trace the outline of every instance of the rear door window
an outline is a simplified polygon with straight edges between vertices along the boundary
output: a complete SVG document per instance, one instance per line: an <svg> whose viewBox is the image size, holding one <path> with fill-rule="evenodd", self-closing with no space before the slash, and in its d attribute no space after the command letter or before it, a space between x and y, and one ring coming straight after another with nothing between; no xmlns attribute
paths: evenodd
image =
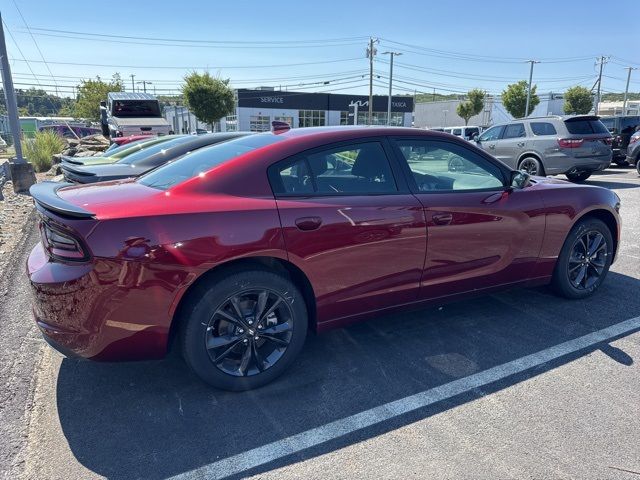
<svg viewBox="0 0 640 480"><path fill-rule="evenodd" d="M599 134L607 134L610 132L601 121L596 119L580 119L578 120L569 120L565 121L566 128L570 134L582 135Z"/></svg>
<svg viewBox="0 0 640 480"><path fill-rule="evenodd" d="M477 128L467 128L466 131L466 136L470 138L471 138L475 135L478 135L479 133L479 129Z"/></svg>
<svg viewBox="0 0 640 480"><path fill-rule="evenodd" d="M377 193L390 193L398 191L389 161L381 144L377 142L368 142L298 155L293 161L277 164L270 169L269 176L275 194L306 195L361 195Z"/></svg>
<svg viewBox="0 0 640 480"><path fill-rule="evenodd" d="M530 125L532 132L536 136L555 135L558 133L552 123L544 122L531 122Z"/></svg>
<svg viewBox="0 0 640 480"><path fill-rule="evenodd" d="M458 128L456 129L452 129L452 134L457 136L461 136L462 134L462 130Z"/></svg>
<svg viewBox="0 0 640 480"><path fill-rule="evenodd" d="M518 123L516 124L511 124L506 126L503 136L504 139L516 138L525 137L526 135L523 123Z"/></svg>

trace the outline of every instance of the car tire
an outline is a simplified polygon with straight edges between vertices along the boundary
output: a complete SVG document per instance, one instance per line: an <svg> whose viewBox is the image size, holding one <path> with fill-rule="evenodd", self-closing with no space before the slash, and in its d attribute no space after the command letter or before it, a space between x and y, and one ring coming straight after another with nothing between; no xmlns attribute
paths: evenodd
<svg viewBox="0 0 640 480"><path fill-rule="evenodd" d="M611 232L605 223L598 219L588 218L578 222L572 229L566 239L556 263L552 280L552 286L557 295L570 299L579 299L587 297L593 294L605 279L613 258L613 240ZM587 255L591 249L596 251L591 256Z"/></svg>
<svg viewBox="0 0 640 480"><path fill-rule="evenodd" d="M530 156L522 158L518 165L518 170L523 170L530 175L539 176L545 176L544 168L540 160L535 157Z"/></svg>
<svg viewBox="0 0 640 480"><path fill-rule="evenodd" d="M636 168L636 172L637 170L638 175L640 175L640 160L639 158L636 162L635 166Z"/></svg>
<svg viewBox="0 0 640 480"><path fill-rule="evenodd" d="M257 388L272 381L283 373L295 359L304 345L308 326L307 308L302 294L288 278L265 269L252 269L232 272L225 276L217 276L197 288L181 311L181 348L185 361L197 376L210 385L224 390L239 391Z"/></svg>
<svg viewBox="0 0 640 480"><path fill-rule="evenodd" d="M565 174L568 180L572 182L579 183L584 181L590 177L591 176L591 172L580 172L576 173L569 173Z"/></svg>

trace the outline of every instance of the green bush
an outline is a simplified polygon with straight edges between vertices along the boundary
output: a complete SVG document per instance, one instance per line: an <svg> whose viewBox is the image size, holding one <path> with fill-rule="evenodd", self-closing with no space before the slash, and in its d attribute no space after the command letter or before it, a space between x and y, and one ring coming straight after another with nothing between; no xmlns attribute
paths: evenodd
<svg viewBox="0 0 640 480"><path fill-rule="evenodd" d="M52 165L52 155L61 153L65 146L65 142L57 133L50 131L43 131L41 132L36 132L34 138L26 139L22 141L23 153L27 161L33 164L36 171L41 172L49 170Z"/></svg>

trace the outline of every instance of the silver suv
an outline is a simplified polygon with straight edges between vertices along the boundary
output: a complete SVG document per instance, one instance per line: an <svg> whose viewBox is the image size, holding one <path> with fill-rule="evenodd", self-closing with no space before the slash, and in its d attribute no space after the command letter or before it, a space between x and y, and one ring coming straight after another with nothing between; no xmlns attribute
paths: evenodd
<svg viewBox="0 0 640 480"><path fill-rule="evenodd" d="M612 158L612 136L598 116L580 115L578 116L553 116L521 119L505 124L493 126L476 138L477 144L495 157L514 169L524 170L532 175L544 175L565 174L569 180L579 182L588 178L593 172L602 170L608 167Z"/></svg>

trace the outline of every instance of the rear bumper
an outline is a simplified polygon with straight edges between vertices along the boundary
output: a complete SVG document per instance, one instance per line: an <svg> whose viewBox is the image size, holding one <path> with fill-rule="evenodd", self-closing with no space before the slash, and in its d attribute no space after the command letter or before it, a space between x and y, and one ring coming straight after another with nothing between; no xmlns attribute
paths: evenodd
<svg viewBox="0 0 640 480"><path fill-rule="evenodd" d="M27 274L31 285L33 315L37 325L46 341L54 348L69 357L79 357L103 361L139 360L160 358L166 354L169 320L164 325L152 324L144 317L147 313L161 319L161 313L149 308L145 311L138 310L140 301L138 296L145 296L143 292L123 287L117 283L125 277L127 272L117 271L123 265L101 261L73 264L50 261L40 242L32 251L27 261Z"/></svg>

